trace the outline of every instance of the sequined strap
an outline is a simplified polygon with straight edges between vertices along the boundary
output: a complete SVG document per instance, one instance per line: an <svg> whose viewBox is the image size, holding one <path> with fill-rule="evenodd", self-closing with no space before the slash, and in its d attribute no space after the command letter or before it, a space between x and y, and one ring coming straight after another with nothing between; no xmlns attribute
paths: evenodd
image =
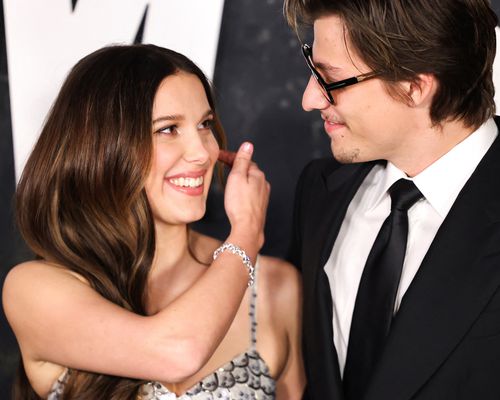
<svg viewBox="0 0 500 400"><path fill-rule="evenodd" d="M47 397L47 400L61 400L64 392L65 386L70 377L71 371L70 369L66 368L56 381L54 383Z"/></svg>
<svg viewBox="0 0 500 400"><path fill-rule="evenodd" d="M250 323L251 339L251 348L256 350L257 338L257 307L256 309L257 301L257 290L258 280L259 260L259 256L257 256L255 267L254 275L255 275L254 283L251 287L251 292L249 310Z"/></svg>

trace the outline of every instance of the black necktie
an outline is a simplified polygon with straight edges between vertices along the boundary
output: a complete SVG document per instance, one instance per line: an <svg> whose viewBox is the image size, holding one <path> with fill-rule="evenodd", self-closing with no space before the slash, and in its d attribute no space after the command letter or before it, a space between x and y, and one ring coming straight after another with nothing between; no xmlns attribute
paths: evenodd
<svg viewBox="0 0 500 400"><path fill-rule="evenodd" d="M412 181L401 179L392 185L388 191L391 197L391 212L382 225L367 259L363 272L357 294L351 325L343 383L347 400L361 400L368 384L374 368L382 352L390 327L393 316L396 297L406 250L408 231L408 222L407 211L422 195Z"/></svg>

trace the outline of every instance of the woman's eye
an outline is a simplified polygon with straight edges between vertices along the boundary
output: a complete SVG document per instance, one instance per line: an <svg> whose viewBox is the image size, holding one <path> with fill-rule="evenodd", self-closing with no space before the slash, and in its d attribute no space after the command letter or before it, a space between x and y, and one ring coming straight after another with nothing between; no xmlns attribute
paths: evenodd
<svg viewBox="0 0 500 400"><path fill-rule="evenodd" d="M212 129L214 125L214 120L212 119L208 119L199 124L199 129Z"/></svg>
<svg viewBox="0 0 500 400"><path fill-rule="evenodd" d="M171 125L169 126L163 127L157 130L155 133L160 134L170 135L175 134L178 132L177 126L175 125Z"/></svg>

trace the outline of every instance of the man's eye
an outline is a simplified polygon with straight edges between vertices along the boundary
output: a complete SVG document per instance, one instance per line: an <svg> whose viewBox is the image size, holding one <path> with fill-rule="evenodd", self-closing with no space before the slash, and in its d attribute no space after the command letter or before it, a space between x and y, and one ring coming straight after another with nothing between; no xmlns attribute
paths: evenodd
<svg viewBox="0 0 500 400"><path fill-rule="evenodd" d="M329 83L334 83L338 81L343 80L331 72L327 71L328 72L322 71L318 71L320 75L326 83L331 84Z"/></svg>
<svg viewBox="0 0 500 400"><path fill-rule="evenodd" d="M338 82L338 81L342 79L339 79L331 74L322 74L324 75L323 78L325 82L329 84Z"/></svg>

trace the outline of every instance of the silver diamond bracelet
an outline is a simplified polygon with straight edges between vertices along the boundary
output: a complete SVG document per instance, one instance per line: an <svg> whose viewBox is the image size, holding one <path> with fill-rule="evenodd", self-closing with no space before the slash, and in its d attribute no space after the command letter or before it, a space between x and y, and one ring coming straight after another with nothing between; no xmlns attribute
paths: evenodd
<svg viewBox="0 0 500 400"><path fill-rule="evenodd" d="M238 255L241 259L248 272L249 276L248 286L250 287L254 284L255 278L254 268L249 257L247 255L244 250L237 246L231 243L225 242L218 248L214 251L213 256L213 260L216 260L220 254L227 250L233 254Z"/></svg>

